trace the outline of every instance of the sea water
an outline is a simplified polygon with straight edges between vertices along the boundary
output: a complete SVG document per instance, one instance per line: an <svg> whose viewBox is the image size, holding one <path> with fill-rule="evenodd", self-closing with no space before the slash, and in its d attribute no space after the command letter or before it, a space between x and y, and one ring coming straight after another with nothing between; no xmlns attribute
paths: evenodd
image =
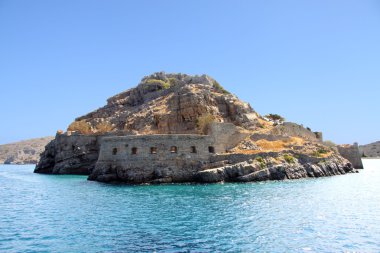
<svg viewBox="0 0 380 253"><path fill-rule="evenodd" d="M190 184L148 185L135 186L123 185L112 185L87 181L85 176L65 176L33 174L33 166L0 166L0 252L355 252L380 252L380 160L364 160L365 169L359 173L324 178L266 182L262 183Z"/></svg>

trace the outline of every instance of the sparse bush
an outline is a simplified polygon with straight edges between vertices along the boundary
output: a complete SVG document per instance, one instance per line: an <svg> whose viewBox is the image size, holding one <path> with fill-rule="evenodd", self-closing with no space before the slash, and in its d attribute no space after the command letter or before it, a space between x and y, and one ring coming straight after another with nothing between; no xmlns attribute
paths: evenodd
<svg viewBox="0 0 380 253"><path fill-rule="evenodd" d="M326 154L330 151L323 149L325 148L320 148L312 154L317 157L322 157L323 154Z"/></svg>
<svg viewBox="0 0 380 253"><path fill-rule="evenodd" d="M286 162L289 163L294 163L295 161L294 157L289 154L286 154L283 156Z"/></svg>
<svg viewBox="0 0 380 253"><path fill-rule="evenodd" d="M173 77L169 78L168 78L170 86L172 86L176 85L177 81L177 79Z"/></svg>
<svg viewBox="0 0 380 253"><path fill-rule="evenodd" d="M213 80L213 87L217 90L224 94L230 94L230 92L229 92L222 87L216 80Z"/></svg>
<svg viewBox="0 0 380 253"><path fill-rule="evenodd" d="M285 118L277 114L269 114L265 115L265 117L271 120L275 121L279 121L284 122L285 120Z"/></svg>
<svg viewBox="0 0 380 253"><path fill-rule="evenodd" d="M92 132L90 124L84 120L79 120L81 121L75 121L69 125L68 129L66 130L70 131L74 131L78 132L82 134L90 134L94 133Z"/></svg>
<svg viewBox="0 0 380 253"><path fill-rule="evenodd" d="M197 120L197 128L199 133L202 134L208 134L209 127L211 123L215 122L215 117L209 113L208 113L201 115Z"/></svg>
<svg viewBox="0 0 380 253"><path fill-rule="evenodd" d="M259 162L260 167L263 169L265 168L266 164L265 160L260 156L259 156L254 159L258 162Z"/></svg>
<svg viewBox="0 0 380 253"><path fill-rule="evenodd" d="M103 121L105 122L102 122L96 125L96 131L99 133L105 133L110 132L115 129L114 128L109 122Z"/></svg>
<svg viewBox="0 0 380 253"><path fill-rule="evenodd" d="M159 85L163 88L161 89L169 89L171 86L170 80L169 82L162 81L164 80L154 79L149 79L145 81L146 84L151 85Z"/></svg>
<svg viewBox="0 0 380 253"><path fill-rule="evenodd" d="M59 135L63 134L65 132L62 130L57 130L56 134Z"/></svg>

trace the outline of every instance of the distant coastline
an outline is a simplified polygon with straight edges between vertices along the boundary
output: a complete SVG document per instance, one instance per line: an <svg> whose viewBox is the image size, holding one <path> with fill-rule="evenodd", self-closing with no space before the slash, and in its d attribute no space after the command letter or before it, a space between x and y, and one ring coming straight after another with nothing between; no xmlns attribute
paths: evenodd
<svg viewBox="0 0 380 253"><path fill-rule="evenodd" d="M45 147L54 137L50 136L47 137L35 138L7 144L0 145L0 164L17 165L24 165L29 164L34 165L38 162L40 155L43 151Z"/></svg>

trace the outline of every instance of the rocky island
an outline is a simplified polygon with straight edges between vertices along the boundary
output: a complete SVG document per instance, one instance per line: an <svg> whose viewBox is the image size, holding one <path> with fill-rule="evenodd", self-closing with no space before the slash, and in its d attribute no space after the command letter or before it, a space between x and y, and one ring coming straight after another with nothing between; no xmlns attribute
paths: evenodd
<svg viewBox="0 0 380 253"><path fill-rule="evenodd" d="M355 148L352 153L351 147L336 148L324 144L321 132L313 132L309 129L295 123L285 122L281 116L275 114L260 116L252 107L224 89L217 81L207 75L195 76L180 74L168 74L161 72L144 77L136 87L109 98L105 106L78 118L69 126L66 132L59 131L54 139L46 147L35 169L35 173L68 174L82 174L89 175L89 180L104 182L125 182L130 183L215 182L229 181L240 182L292 179L338 175L356 171L350 160L357 157ZM348 148L350 152L343 152Z"/></svg>

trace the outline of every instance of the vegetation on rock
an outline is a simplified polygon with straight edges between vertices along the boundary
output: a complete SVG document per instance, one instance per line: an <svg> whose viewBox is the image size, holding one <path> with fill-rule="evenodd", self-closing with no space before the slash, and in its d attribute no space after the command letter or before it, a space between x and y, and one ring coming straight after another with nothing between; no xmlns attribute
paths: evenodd
<svg viewBox="0 0 380 253"><path fill-rule="evenodd" d="M323 148L320 148L312 154L317 157L324 157L322 156L329 153L329 151Z"/></svg>
<svg viewBox="0 0 380 253"><path fill-rule="evenodd" d="M268 114L266 115L265 116L265 117L271 120L276 121L284 122L285 120L285 118L277 114Z"/></svg>
<svg viewBox="0 0 380 253"><path fill-rule="evenodd" d="M74 131L78 132L82 134L90 134L94 133L92 132L90 124L84 120L79 120L81 121L75 121L70 124L67 130L70 131Z"/></svg>
<svg viewBox="0 0 380 253"><path fill-rule="evenodd" d="M284 154L284 156L283 156L285 161L288 163L294 163L295 161L295 159L292 155L288 154Z"/></svg>
<svg viewBox="0 0 380 253"><path fill-rule="evenodd" d="M230 94L230 92L228 92L228 91L224 89L224 87L219 84L216 80L213 80L213 87L217 90L224 94Z"/></svg>
<svg viewBox="0 0 380 253"><path fill-rule="evenodd" d="M158 85L163 89L169 89L171 87L171 83L170 81L166 82L162 80L156 79L147 79L145 82L146 84L151 85Z"/></svg>
<svg viewBox="0 0 380 253"><path fill-rule="evenodd" d="M257 158L256 156L256 161L259 162L260 167L263 169L266 167L266 163L264 159L260 156L258 156Z"/></svg>
<svg viewBox="0 0 380 253"><path fill-rule="evenodd" d="M215 122L215 116L214 116L209 113L208 113L201 115L197 120L197 128L199 133L202 134L207 134L209 129L210 124L213 122Z"/></svg>

